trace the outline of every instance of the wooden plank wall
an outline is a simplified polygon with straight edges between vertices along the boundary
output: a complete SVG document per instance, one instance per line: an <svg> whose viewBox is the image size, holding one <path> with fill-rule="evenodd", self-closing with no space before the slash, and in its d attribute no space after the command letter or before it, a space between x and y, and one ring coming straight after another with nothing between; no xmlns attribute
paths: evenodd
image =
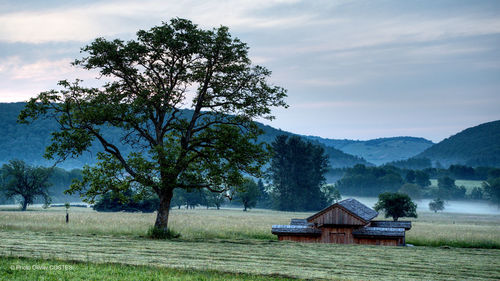
<svg viewBox="0 0 500 281"><path fill-rule="evenodd" d="M394 246L398 246L399 244L399 239L382 239L364 238L354 238L354 243L358 244L371 245L375 245Z"/></svg>
<svg viewBox="0 0 500 281"><path fill-rule="evenodd" d="M321 239L320 239L322 243L329 243L346 244L350 244L354 243L354 239L352 234L353 228L347 227L323 227L321 228L322 232Z"/></svg>
<svg viewBox="0 0 500 281"><path fill-rule="evenodd" d="M341 208L337 206L330 210L309 221L309 222L313 223L317 223L319 225L329 224L332 225L366 225L363 221L353 216Z"/></svg>
<svg viewBox="0 0 500 281"><path fill-rule="evenodd" d="M303 236L285 235L278 235L278 239L281 241L292 241L297 242L312 243L316 243L320 242L320 241L319 237L315 236Z"/></svg>
<svg viewBox="0 0 500 281"><path fill-rule="evenodd" d="M343 235L339 233L342 233L342 229L336 229L340 232L333 232L339 234L331 234L332 232L327 232L325 231L321 237L301 236L284 235L277 238L281 241L288 241L308 243L325 243L348 244L354 244L375 245L394 246L403 245L402 239L393 239L383 238L379 239L371 238L354 238L351 231L350 235L347 233L348 229L343 229L347 232ZM324 234L328 233L328 235Z"/></svg>

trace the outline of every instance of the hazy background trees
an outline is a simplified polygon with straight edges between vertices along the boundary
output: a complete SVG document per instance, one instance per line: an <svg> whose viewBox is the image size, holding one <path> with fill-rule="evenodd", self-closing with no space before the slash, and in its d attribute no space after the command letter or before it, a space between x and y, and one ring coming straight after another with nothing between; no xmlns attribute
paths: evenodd
<svg viewBox="0 0 500 281"><path fill-rule="evenodd" d="M33 167L20 160L11 160L8 164L4 164L0 172L0 189L5 194L6 199L19 198L22 212L26 210L28 205L33 204L37 198L41 198L46 205L50 204L51 200L48 189L51 185L49 178L53 169L41 167Z"/></svg>

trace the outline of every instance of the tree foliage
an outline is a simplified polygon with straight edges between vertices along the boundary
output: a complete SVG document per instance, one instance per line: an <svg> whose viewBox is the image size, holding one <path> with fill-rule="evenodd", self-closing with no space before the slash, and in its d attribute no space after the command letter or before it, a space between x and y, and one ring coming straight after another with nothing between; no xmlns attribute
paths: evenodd
<svg viewBox="0 0 500 281"><path fill-rule="evenodd" d="M417 217L416 209L417 205L413 202L409 196L405 194L397 193L386 192L378 195L378 201L374 207L375 211L384 211L386 217L392 217L395 222L398 218L405 217Z"/></svg>
<svg viewBox="0 0 500 281"><path fill-rule="evenodd" d="M246 178L244 182L241 187L236 189L235 192L235 199L243 204L244 210L245 211L247 211L247 209L255 207L260 196L260 192L259 189L258 184L254 182L251 178Z"/></svg>
<svg viewBox="0 0 500 281"><path fill-rule="evenodd" d="M276 138L272 145L274 153L269 170L273 186L272 195L273 193L274 206L276 209L289 211L308 211L321 209L327 205L327 199L321 188L325 183L324 173L326 172L328 165L328 160L322 147L303 140L299 137L295 136L290 137L282 135Z"/></svg>
<svg viewBox="0 0 500 281"><path fill-rule="evenodd" d="M339 180L336 184L337 189L339 190L341 194L345 194L361 196L376 196L383 192L394 192L398 190L404 182L403 179L396 168L390 166L380 167L367 167L363 165L357 165L347 170L342 179Z"/></svg>
<svg viewBox="0 0 500 281"><path fill-rule="evenodd" d="M41 197L44 201L45 204L50 204L51 200L48 189L51 185L48 181L53 169L41 167L34 167L27 165L24 161L16 160L11 160L8 164L4 164L0 172L1 183L0 187L5 195L7 199L15 197L20 197L21 201L21 208L24 212L29 204L34 204L36 197Z"/></svg>
<svg viewBox="0 0 500 281"><path fill-rule="evenodd" d="M342 199L342 197L338 189L333 185L329 184L326 184L321 187L321 190L325 196L327 200L328 204L332 204L336 203Z"/></svg>
<svg viewBox="0 0 500 281"><path fill-rule="evenodd" d="M129 189L120 193L114 192L109 192L100 197L96 202L93 207L94 210L101 212L116 212L120 211L131 212L142 212L149 213L153 212L157 209L159 204L159 200L157 196L153 195L145 196L145 197L135 193L133 190Z"/></svg>
<svg viewBox="0 0 500 281"><path fill-rule="evenodd" d="M166 230L171 199L175 188L191 189L204 188L221 193L243 182L243 174L259 175L261 166L269 159L265 144L256 141L261 131L253 121L256 117L271 119L271 107L287 106L283 100L286 95L284 88L271 85L266 81L272 72L263 67L252 65L248 55L248 45L231 36L226 26L211 30L203 30L189 20L173 19L147 31L139 31L135 40L127 41L98 38L81 50L88 55L75 61L74 65L98 72L110 81L98 88L84 87L80 79L74 82L60 81L61 90L47 91L32 99L21 113L19 118L21 122L44 117L56 118L61 130L52 133L52 143L47 149L46 157L63 159L81 155L95 140L101 144L104 152L98 155L99 163L94 167L84 167L82 182L72 184L71 192L83 192L90 200L109 191L122 192L131 188L143 192L155 192L160 200L155 226ZM107 127L118 128L124 133L120 136L106 137L101 130ZM189 116L182 116L181 106L192 108ZM131 147L131 153L125 155L118 145Z"/></svg>
<svg viewBox="0 0 500 281"><path fill-rule="evenodd" d="M418 200L418 199L422 198L422 188L418 185L410 183L406 183L397 191L400 193L407 194L408 196L414 200Z"/></svg>
<svg viewBox="0 0 500 281"><path fill-rule="evenodd" d="M437 198L429 202L429 208L430 210L435 212L444 210L444 201L442 199L438 198Z"/></svg>
<svg viewBox="0 0 500 281"><path fill-rule="evenodd" d="M445 176L438 179L438 187L434 195L438 198L449 199L463 199L465 196L466 191L465 187L461 186L459 187L455 185L455 180L447 176Z"/></svg>
<svg viewBox="0 0 500 281"><path fill-rule="evenodd" d="M415 183L420 186L422 187L426 187L431 185L429 174L428 174L424 171L420 170L416 170L415 173Z"/></svg>
<svg viewBox="0 0 500 281"><path fill-rule="evenodd" d="M500 177L495 177L497 178L491 178L483 183L483 186L484 192L489 200L493 203L498 205L500 208Z"/></svg>

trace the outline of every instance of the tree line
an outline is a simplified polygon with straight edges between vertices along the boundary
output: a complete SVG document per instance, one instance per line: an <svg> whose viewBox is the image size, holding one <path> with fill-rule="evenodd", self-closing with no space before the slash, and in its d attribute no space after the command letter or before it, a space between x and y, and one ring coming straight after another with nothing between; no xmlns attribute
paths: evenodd
<svg viewBox="0 0 500 281"><path fill-rule="evenodd" d="M333 185L326 184L325 174L328 170L328 159L322 147L297 136L280 135L272 143L273 154L267 173L267 177L259 179L246 177L241 185L232 187L225 192L212 192L208 189L175 189L173 194L171 208L195 208L199 206L218 208L224 205L242 206L245 211L255 207L291 211L311 211L318 210L341 199L341 195L364 196L376 196L385 192L396 192L409 195L413 199L434 198L431 209L440 211L441 200L460 199L485 199L499 203L498 187L500 175L499 169L488 168L488 177L481 187L476 187L467 195L465 187L457 186L454 178L447 175L472 175L476 169L455 164L446 169L404 170L391 166L373 167L361 165L343 169L343 177ZM66 171L59 168L32 167L21 161L15 160L2 167L3 199L4 203L7 196L7 181L13 179L14 170L18 169L27 173L36 173L40 176L47 172L46 188L30 197L18 201L28 204L54 198L59 201L64 190L75 180L81 179L81 170ZM94 206L97 211L130 211L153 212L158 208L159 198L153 193L142 193L136 189L130 188L121 192L109 192L99 197ZM443 175L437 179L437 187L431 188L430 176ZM10 191L8 198L12 201L17 195L18 199L24 197L21 192L14 196ZM48 191L50 185L50 196Z"/></svg>

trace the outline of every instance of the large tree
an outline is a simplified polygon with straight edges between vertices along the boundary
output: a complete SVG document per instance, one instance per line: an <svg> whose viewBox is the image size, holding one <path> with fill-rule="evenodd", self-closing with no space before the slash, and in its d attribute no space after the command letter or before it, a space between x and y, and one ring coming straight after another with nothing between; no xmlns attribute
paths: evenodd
<svg viewBox="0 0 500 281"><path fill-rule="evenodd" d="M45 204L49 204L51 200L48 189L52 185L49 181L52 171L50 168L38 167L34 167L27 165L24 161L18 160L11 160L8 164L4 164L0 170L1 188L5 194L7 199L19 196L21 199L21 207L22 211L26 210L28 205L33 204L37 198L42 198Z"/></svg>
<svg viewBox="0 0 500 281"><path fill-rule="evenodd" d="M186 19L174 19L146 31L139 31L135 40L127 41L98 38L81 50L87 55L73 63L88 70L99 72L101 77L110 78L100 88L84 87L82 81L59 81L61 89L44 92L30 101L20 115L21 123L44 116L56 118L61 130L53 133L52 144L48 147L46 156L50 158L79 156L96 141L102 145L104 152L98 155L99 163L94 167L85 167L82 181L72 185L71 192L83 192L90 201L94 198L111 190L115 191L126 190L131 187L137 190L154 191L160 200L155 227L167 231L170 204L174 189L206 188L215 192L223 192L231 187L242 184L244 174L259 175L261 166L269 159L265 144L257 142L257 137L261 132L253 121L254 117L272 119L271 107L286 106L284 99L286 92L283 88L269 84L267 80L271 72L264 67L252 65L248 55L248 48L246 44L231 36L226 26L206 31ZM106 127L115 127L124 133L120 136L107 136L100 131ZM126 155L120 147L129 146L134 151Z"/></svg>
<svg viewBox="0 0 500 281"><path fill-rule="evenodd" d="M274 204L276 209L288 211L309 211L318 210L324 207L328 204L326 196L320 188L325 184L325 179L324 175L328 167L328 159L322 147L303 140L297 136L289 136L282 135L277 137L272 144L274 153L269 170L270 175L273 185L272 193Z"/></svg>

